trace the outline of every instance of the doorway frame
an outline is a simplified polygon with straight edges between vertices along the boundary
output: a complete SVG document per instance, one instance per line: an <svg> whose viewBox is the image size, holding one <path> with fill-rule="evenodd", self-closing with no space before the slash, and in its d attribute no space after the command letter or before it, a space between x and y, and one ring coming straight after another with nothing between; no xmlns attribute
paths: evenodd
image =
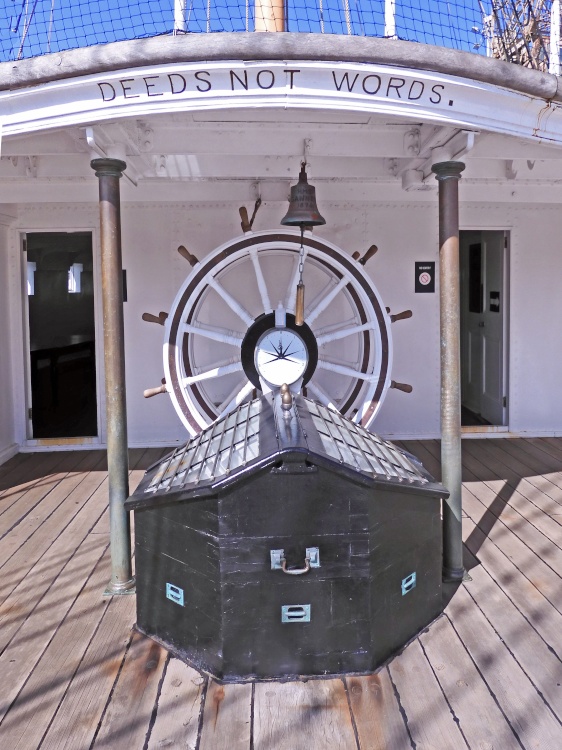
<svg viewBox="0 0 562 750"><path fill-rule="evenodd" d="M505 425L487 425L461 426L462 437L475 437L509 433L510 403L510 394L509 390L510 384L509 369L510 353L510 271L512 226L462 226L460 230L461 234L465 232L491 232L496 231L504 233L503 254L503 267L502 294L504 302L504 311L502 337L502 364L503 390L506 401L505 410ZM463 331L461 326L461 380L463 376L463 349L462 345Z"/></svg>
<svg viewBox="0 0 562 750"><path fill-rule="evenodd" d="M20 437L20 451L74 450L82 448L103 447L106 439L105 408L105 393L103 335L103 316L101 296L101 257L99 243L99 227L81 225L61 228L60 225L46 227L42 224L32 227L15 227L19 276L20 280L19 311L21 318L21 335L15 345L19 348L18 358L21 381L23 385L21 402L23 407L16 410L17 427ZM72 234L79 232L89 232L92 237L92 250L94 297L95 352L96 362L96 407L98 431L97 436L44 438L29 438L29 410L31 406L31 381L29 323L28 314L26 261L23 250L24 243L28 234Z"/></svg>

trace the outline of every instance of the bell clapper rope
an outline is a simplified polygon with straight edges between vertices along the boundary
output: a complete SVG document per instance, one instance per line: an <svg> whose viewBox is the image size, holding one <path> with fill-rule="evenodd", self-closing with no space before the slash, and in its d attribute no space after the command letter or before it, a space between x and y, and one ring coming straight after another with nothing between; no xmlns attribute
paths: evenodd
<svg viewBox="0 0 562 750"><path fill-rule="evenodd" d="M296 294L295 317L295 325L302 326L304 322L304 299L305 287L303 281L304 257L304 224L300 224L301 234L301 242L299 258L299 280L297 285Z"/></svg>

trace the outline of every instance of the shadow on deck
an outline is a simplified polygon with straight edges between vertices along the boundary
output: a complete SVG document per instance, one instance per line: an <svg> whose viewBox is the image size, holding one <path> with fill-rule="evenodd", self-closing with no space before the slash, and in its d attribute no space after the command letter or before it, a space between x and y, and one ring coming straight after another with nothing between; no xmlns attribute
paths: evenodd
<svg viewBox="0 0 562 750"><path fill-rule="evenodd" d="M463 441L463 527L466 561L472 580L446 591L447 605L443 614L375 675L221 685L169 655L163 648L132 630L135 617L135 597L104 599L101 595L109 576L106 460L102 451L21 454L0 467L0 670L0 746L24 750L189 748L193 750L308 750L459 749L562 748L562 584L562 439L470 440ZM435 476L439 476L439 445L437 441L405 442ZM146 468L162 455L161 449L131 450L131 487L139 482Z"/></svg>

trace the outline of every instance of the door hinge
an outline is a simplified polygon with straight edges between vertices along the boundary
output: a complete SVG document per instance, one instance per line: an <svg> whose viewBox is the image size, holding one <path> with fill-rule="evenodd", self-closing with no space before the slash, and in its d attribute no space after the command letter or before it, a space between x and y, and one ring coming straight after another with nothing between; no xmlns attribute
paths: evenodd
<svg viewBox="0 0 562 750"><path fill-rule="evenodd" d="M25 254L27 251L27 236L25 235L23 235L22 240L22 250Z"/></svg>
<svg viewBox="0 0 562 750"><path fill-rule="evenodd" d="M504 396L502 402L503 400L503 406L504 408L507 407L507 398L508 397Z"/></svg>
<svg viewBox="0 0 562 750"><path fill-rule="evenodd" d="M31 406L28 410L28 419L31 420L32 420L32 410Z"/></svg>

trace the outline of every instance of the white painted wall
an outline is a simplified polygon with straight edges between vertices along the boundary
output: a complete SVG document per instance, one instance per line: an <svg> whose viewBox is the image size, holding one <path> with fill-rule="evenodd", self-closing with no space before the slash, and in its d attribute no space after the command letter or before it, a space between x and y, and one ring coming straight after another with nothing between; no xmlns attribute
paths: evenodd
<svg viewBox="0 0 562 750"><path fill-rule="evenodd" d="M12 285L11 268L13 261L10 254L9 246L10 238L9 225L15 217L15 211L9 206L4 214L4 206L0 211L0 464L16 453L18 448L16 440L13 398L12 358L10 354L11 342L11 328L14 323L13 316L14 311L10 304L10 290Z"/></svg>
<svg viewBox="0 0 562 750"><path fill-rule="evenodd" d="M438 218L436 193L425 194L423 203L382 204L320 204L327 223L316 232L352 253L377 243L380 250L367 266L383 299L393 313L412 308L413 318L393 324L394 354L393 379L413 385L412 395L391 389L374 426L376 432L397 438L435 437L439 436L439 323L438 294L414 294L414 261L438 261ZM129 440L131 445L168 444L185 441L186 434L166 395L144 400L142 390L159 385L163 373L162 358L163 327L141 321L142 312L168 311L189 266L176 252L181 243L201 258L223 242L240 234L238 207L242 202L212 204L124 204L122 208L123 263L128 275L128 300L125 304L125 323ZM559 239L562 235L562 219L558 206L528 207L522 203L487 205L461 204L461 227L511 230L511 311L509 355L509 416L511 431L526 434L562 434L561 344L562 296L560 292L560 260ZM98 230L97 196L92 196L92 204L70 207L59 205L21 206L17 224L10 232L73 228ZM0 295L0 347L7 352L8 329L5 321L9 319L13 337L22 316L14 303L8 313L5 294ZM277 228L287 205L267 202L258 212L255 230ZM0 389L0 451L13 440L14 428L6 401L6 388ZM7 256L4 242L0 256L0 289L5 289ZM0 359L0 382L9 382L9 368L3 355ZM16 361L13 368L18 378L23 376L23 364ZM101 339L101 309L96 310ZM99 265L98 239L95 233L96 258ZM18 413L23 420L23 404L17 404ZM104 374L99 372L100 393ZM102 362L101 340L97 352Z"/></svg>

